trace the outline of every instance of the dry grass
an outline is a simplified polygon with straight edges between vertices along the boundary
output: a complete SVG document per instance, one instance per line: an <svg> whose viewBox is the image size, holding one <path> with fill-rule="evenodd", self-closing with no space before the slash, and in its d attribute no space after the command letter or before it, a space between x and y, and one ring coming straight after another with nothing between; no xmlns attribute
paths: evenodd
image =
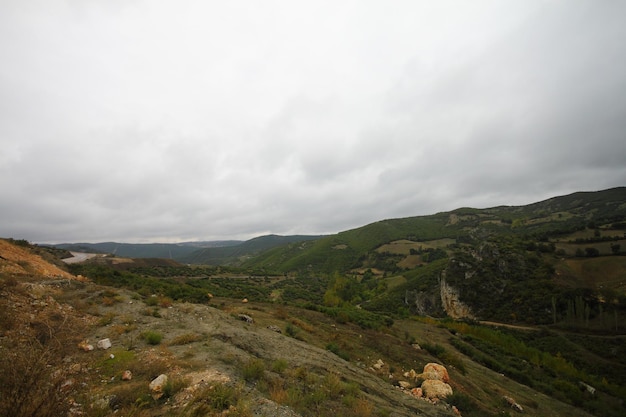
<svg viewBox="0 0 626 417"><path fill-rule="evenodd" d="M188 344L201 341L205 338L203 335L196 333L187 333L175 337L167 343L170 346L184 345Z"/></svg>
<svg viewBox="0 0 626 417"><path fill-rule="evenodd" d="M307 332L312 333L315 329L315 327L299 319L295 318L292 318L288 321L292 324L298 327Z"/></svg>

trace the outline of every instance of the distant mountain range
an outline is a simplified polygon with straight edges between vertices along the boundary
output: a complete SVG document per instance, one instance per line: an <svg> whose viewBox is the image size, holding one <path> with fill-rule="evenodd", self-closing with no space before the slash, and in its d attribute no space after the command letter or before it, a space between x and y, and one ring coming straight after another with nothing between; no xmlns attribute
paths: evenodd
<svg viewBox="0 0 626 417"><path fill-rule="evenodd" d="M65 243L50 245L45 245L70 251L106 254L110 254L118 257L137 258L157 258L172 259L182 263L187 263L213 265L221 265L237 263L274 247L290 243L317 239L322 236L295 235L291 236L268 235L251 239L247 241L231 240L186 242L172 244L164 243L137 244L113 242L89 243Z"/></svg>
<svg viewBox="0 0 626 417"><path fill-rule="evenodd" d="M456 245L480 242L490 236L526 236L538 240L556 239L586 229L607 230L614 222L617 228L626 220L626 186L595 192L579 192L523 206L503 206L484 209L466 208L424 216L383 220L358 228L327 236L309 235L294 235L290 236L268 235L244 241L229 240L200 242L136 244L110 242L98 243L65 243L52 246L72 251L106 253L121 257L142 258L165 258L188 264L243 266L250 268L284 272L298 270L309 270L322 272L345 271L356 268L380 267L387 270L400 268L397 263L409 267L412 259L404 260L397 254L392 254L382 246L402 239L413 243L415 252L420 244L427 248L427 242L447 239L448 251ZM601 251L609 250L601 246Z"/></svg>

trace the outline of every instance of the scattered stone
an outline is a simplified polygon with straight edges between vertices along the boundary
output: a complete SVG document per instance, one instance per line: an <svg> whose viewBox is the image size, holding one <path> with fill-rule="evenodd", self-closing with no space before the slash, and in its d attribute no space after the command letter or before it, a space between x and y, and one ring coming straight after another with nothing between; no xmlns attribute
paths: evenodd
<svg viewBox="0 0 626 417"><path fill-rule="evenodd" d="M109 349L112 345L112 344L109 338L104 338L106 339L99 340L97 343L97 347L104 350Z"/></svg>
<svg viewBox="0 0 626 417"><path fill-rule="evenodd" d="M409 371L404 373L403 376L410 379L415 380L418 378L419 374L418 375L414 369L412 369Z"/></svg>
<svg viewBox="0 0 626 417"><path fill-rule="evenodd" d="M130 381L132 378L132 372L129 370L125 370L122 375L121 379L124 381Z"/></svg>
<svg viewBox="0 0 626 417"><path fill-rule="evenodd" d="M416 397L419 398L423 397L423 393L422 388L414 388L411 390L411 394Z"/></svg>
<svg viewBox="0 0 626 417"><path fill-rule="evenodd" d="M82 365L79 363L75 363L70 366L69 371L72 374L80 373L82 370Z"/></svg>
<svg viewBox="0 0 626 417"><path fill-rule="evenodd" d="M248 303L248 299L247 298L243 298L245 299L242 299L242 303Z"/></svg>
<svg viewBox="0 0 626 417"><path fill-rule="evenodd" d="M73 386L75 382L73 378L71 378L66 380L61 384L60 389L62 391L67 391Z"/></svg>
<svg viewBox="0 0 626 417"><path fill-rule="evenodd" d="M240 320L244 321L248 323L254 323L254 321L252 317L248 315L244 314L239 314L238 316Z"/></svg>
<svg viewBox="0 0 626 417"><path fill-rule="evenodd" d="M455 415L460 416L461 416L461 413L456 406L452 406L452 410Z"/></svg>
<svg viewBox="0 0 626 417"><path fill-rule="evenodd" d="M413 349L417 350L421 350L422 349L420 345L417 343L415 343L411 345Z"/></svg>
<svg viewBox="0 0 626 417"><path fill-rule="evenodd" d="M161 374L150 383L149 386L153 399L157 400L161 398L164 393L164 388L168 381L167 375Z"/></svg>
<svg viewBox="0 0 626 417"><path fill-rule="evenodd" d="M407 381L398 381L399 386L403 389L409 389L411 387L411 383Z"/></svg>
<svg viewBox="0 0 626 417"><path fill-rule="evenodd" d="M114 359L115 357L115 355L114 354L110 354L109 357L110 359Z"/></svg>
<svg viewBox="0 0 626 417"><path fill-rule="evenodd" d="M512 397L506 396L503 397L503 398L508 405L513 409L518 412L523 412L523 407L515 401Z"/></svg>
<svg viewBox="0 0 626 417"><path fill-rule="evenodd" d="M596 392L596 389L592 386L589 385L582 381L579 381L579 386L593 396Z"/></svg>
<svg viewBox="0 0 626 417"><path fill-rule="evenodd" d="M379 370L384 366L384 362L380 359L378 359L376 363L373 365L374 369Z"/></svg>
<svg viewBox="0 0 626 417"><path fill-rule="evenodd" d="M82 350L87 352L92 351L94 350L94 346L90 344L89 344L87 340L83 340L85 341L81 341L78 345L78 348Z"/></svg>
<svg viewBox="0 0 626 417"><path fill-rule="evenodd" d="M271 330L278 333L282 333L281 329L278 326L274 325L270 325L267 327L270 331Z"/></svg>
<svg viewBox="0 0 626 417"><path fill-rule="evenodd" d="M425 380L422 384L421 388L425 397L429 399L443 399L450 395L454 394L450 385L440 380Z"/></svg>

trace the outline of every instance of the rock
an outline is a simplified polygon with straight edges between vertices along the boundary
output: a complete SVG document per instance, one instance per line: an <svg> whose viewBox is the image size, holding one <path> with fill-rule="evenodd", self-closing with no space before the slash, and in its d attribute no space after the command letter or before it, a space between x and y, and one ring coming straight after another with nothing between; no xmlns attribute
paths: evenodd
<svg viewBox="0 0 626 417"><path fill-rule="evenodd" d="M164 388L168 381L167 375L161 374L156 378L149 384L149 388L151 392L152 397L156 400L162 397L164 393Z"/></svg>
<svg viewBox="0 0 626 417"><path fill-rule="evenodd" d="M238 316L240 320L244 321L248 323L254 323L254 321L252 317L248 315L244 314L239 314Z"/></svg>
<svg viewBox="0 0 626 417"><path fill-rule="evenodd" d="M130 381L132 378L132 372L129 370L125 370L122 375L121 379L124 381Z"/></svg>
<svg viewBox="0 0 626 417"><path fill-rule="evenodd" d="M398 381L399 386L404 389L409 389L411 387L411 383L407 381Z"/></svg>
<svg viewBox="0 0 626 417"><path fill-rule="evenodd" d="M441 272L440 283L440 293L442 305L447 315L454 319L468 318L473 319L475 318L469 306L460 301L460 291L452 286L447 284L446 279L446 270Z"/></svg>
<svg viewBox="0 0 626 417"><path fill-rule="evenodd" d="M582 387L580 388L585 390L590 394L595 396L596 390L594 387L589 385L582 381L579 381L579 386Z"/></svg>
<svg viewBox="0 0 626 417"><path fill-rule="evenodd" d="M419 398L423 397L423 392L421 388L414 388L411 390L411 394L416 397Z"/></svg>
<svg viewBox="0 0 626 417"><path fill-rule="evenodd" d="M82 365L79 363L75 363L70 366L69 371L72 374L80 373L83 369Z"/></svg>
<svg viewBox="0 0 626 417"><path fill-rule="evenodd" d="M413 380L415 380L418 378L419 374L413 369L410 370L410 371L403 373L404 377L409 378Z"/></svg>
<svg viewBox="0 0 626 417"><path fill-rule="evenodd" d="M270 331L271 330L278 333L282 333L281 329L278 326L274 325L270 325L267 327Z"/></svg>
<svg viewBox="0 0 626 417"><path fill-rule="evenodd" d="M425 380L439 380L446 383L450 381L449 375L447 369L442 365L435 363L427 363L424 367L423 373L419 376Z"/></svg>
<svg viewBox="0 0 626 417"><path fill-rule="evenodd" d="M429 399L444 399L449 395L453 394L452 388L446 383L440 380L427 380L422 383L421 388L425 397Z"/></svg>
<svg viewBox="0 0 626 417"><path fill-rule="evenodd" d="M92 351L94 350L94 346L90 344L89 344L87 340L83 340L85 341L82 341L78 344L78 348L84 351L89 352L87 351Z"/></svg>
<svg viewBox="0 0 626 417"><path fill-rule="evenodd" d="M523 407L515 401L512 397L506 396L503 397L503 398L508 405L513 409L518 412L523 412Z"/></svg>
<svg viewBox="0 0 626 417"><path fill-rule="evenodd" d="M373 365L374 369L379 370L384 366L384 362L380 359L378 359L378 361Z"/></svg>
<svg viewBox="0 0 626 417"><path fill-rule="evenodd" d="M242 303L248 303L248 299L247 298L243 298L245 299L242 299Z"/></svg>
<svg viewBox="0 0 626 417"><path fill-rule="evenodd" d="M109 349L112 345L112 344L109 338L104 338L106 339L99 340L97 343L97 347L104 350Z"/></svg>

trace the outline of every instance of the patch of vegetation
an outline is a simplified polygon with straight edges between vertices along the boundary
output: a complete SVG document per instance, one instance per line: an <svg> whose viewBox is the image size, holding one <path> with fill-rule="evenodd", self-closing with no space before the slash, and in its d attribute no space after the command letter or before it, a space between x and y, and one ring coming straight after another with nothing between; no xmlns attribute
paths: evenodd
<svg viewBox="0 0 626 417"><path fill-rule="evenodd" d="M243 364L241 371L243 377L246 381L251 382L259 380L263 378L265 371L265 365L263 361L259 359L252 359Z"/></svg>
<svg viewBox="0 0 626 417"><path fill-rule="evenodd" d="M333 353L343 359L347 361L351 360L350 359L349 355L344 351L340 349L339 345L333 342L330 343L326 345L326 350L327 350Z"/></svg>
<svg viewBox="0 0 626 417"><path fill-rule="evenodd" d="M160 332L149 330L148 330L141 333L141 338L147 343L151 345L156 345L160 344L163 338L163 336Z"/></svg>
<svg viewBox="0 0 626 417"><path fill-rule="evenodd" d="M187 333L175 337L168 342L168 345L173 346L180 345L184 345L196 342L202 341L205 337L200 334L196 333Z"/></svg>

